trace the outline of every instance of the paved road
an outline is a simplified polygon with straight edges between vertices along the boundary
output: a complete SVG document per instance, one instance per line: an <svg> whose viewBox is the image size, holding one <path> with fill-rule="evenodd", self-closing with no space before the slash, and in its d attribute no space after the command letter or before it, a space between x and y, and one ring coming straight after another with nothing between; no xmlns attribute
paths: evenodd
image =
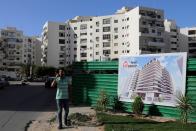
<svg viewBox="0 0 196 131"><path fill-rule="evenodd" d="M2 90L0 90L0 131L24 131L25 129L26 124L32 120L35 120L41 113L46 112L54 111L56 110L55 103L55 89L45 89L43 85L43 83L30 83L30 85L23 86L19 85L12 85Z"/></svg>

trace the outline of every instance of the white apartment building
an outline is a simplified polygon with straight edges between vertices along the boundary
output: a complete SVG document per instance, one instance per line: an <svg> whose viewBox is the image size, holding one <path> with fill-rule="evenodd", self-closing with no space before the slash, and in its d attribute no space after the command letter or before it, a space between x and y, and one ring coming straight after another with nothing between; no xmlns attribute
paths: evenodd
<svg viewBox="0 0 196 131"><path fill-rule="evenodd" d="M99 61L117 59L121 55L125 55L127 54L134 55L146 53L156 53L165 52L164 33L165 32L164 25L164 14L163 10L156 9L143 7L128 8L124 7L117 11L114 15L102 16L89 16L85 17L83 16L78 16L64 23L51 22L47 22L44 26L42 35L43 41L43 47L42 45L43 55L42 64L45 65L58 67L65 66L72 64L73 61Z"/></svg>
<svg viewBox="0 0 196 131"><path fill-rule="evenodd" d="M172 52L176 52L180 51L179 43L180 44L179 38L180 28L179 28L174 20L167 20L167 18L164 22L165 32L165 43L167 43L165 47L165 52L169 53Z"/></svg>
<svg viewBox="0 0 196 131"><path fill-rule="evenodd" d="M180 47L181 51L188 52L188 56L191 57L192 57L196 58L196 27L192 27L188 28L188 27L186 28L181 28L180 31Z"/></svg>
<svg viewBox="0 0 196 131"><path fill-rule="evenodd" d="M67 39L65 39L67 36L67 29L68 27L66 23L48 22L47 21L43 28L42 37L42 44L43 42L41 49L42 47L42 60L41 58L42 65L47 66L60 67L64 67L65 65L65 60L67 57L65 54L65 52L69 51L70 52L68 48L68 50L64 50L69 47L68 46Z"/></svg>
<svg viewBox="0 0 196 131"><path fill-rule="evenodd" d="M24 36L23 31L18 30L14 27L8 27L4 29L0 29L0 38L2 42L1 41L0 48L0 67L1 75L6 74L4 75L8 75L14 77L18 74L21 66L21 64L41 65L41 41L40 41L33 37L30 37Z"/></svg>

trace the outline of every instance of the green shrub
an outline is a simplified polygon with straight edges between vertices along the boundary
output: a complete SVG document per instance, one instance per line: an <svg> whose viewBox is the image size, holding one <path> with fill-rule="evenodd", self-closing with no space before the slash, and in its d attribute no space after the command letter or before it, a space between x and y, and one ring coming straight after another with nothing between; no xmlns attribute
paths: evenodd
<svg viewBox="0 0 196 131"><path fill-rule="evenodd" d="M137 115L138 116L140 116L142 113L144 108L144 104L140 96L137 96L134 100L133 104L132 102L132 107L133 113Z"/></svg>
<svg viewBox="0 0 196 131"><path fill-rule="evenodd" d="M98 100L97 101L96 110L99 111L106 111L107 107L109 103L109 99L105 91L103 90L101 91L100 91Z"/></svg>
<svg viewBox="0 0 196 131"><path fill-rule="evenodd" d="M118 97L114 97L113 100L113 111L116 111L114 112L119 111L125 111L126 109L123 104L123 102L119 101L119 98Z"/></svg>

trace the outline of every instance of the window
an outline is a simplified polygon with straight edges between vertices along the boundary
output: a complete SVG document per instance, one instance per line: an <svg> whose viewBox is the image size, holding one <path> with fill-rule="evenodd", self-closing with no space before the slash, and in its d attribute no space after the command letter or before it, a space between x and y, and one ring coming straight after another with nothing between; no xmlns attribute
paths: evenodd
<svg viewBox="0 0 196 131"><path fill-rule="evenodd" d="M114 20L114 23L118 23L118 20Z"/></svg>
<svg viewBox="0 0 196 131"><path fill-rule="evenodd" d="M177 32L177 30L176 29L172 29L169 31L173 32Z"/></svg>
<svg viewBox="0 0 196 131"><path fill-rule="evenodd" d="M118 39L118 35L116 35L115 34L114 39Z"/></svg>
<svg viewBox="0 0 196 131"><path fill-rule="evenodd" d="M77 34L74 34L74 38L77 38Z"/></svg>
<svg viewBox="0 0 196 131"><path fill-rule="evenodd" d="M63 61L59 61L59 64L64 64L64 62Z"/></svg>
<svg viewBox="0 0 196 131"><path fill-rule="evenodd" d="M99 37L96 37L96 41L99 41Z"/></svg>
<svg viewBox="0 0 196 131"><path fill-rule="evenodd" d="M59 39L59 44L65 44L65 39Z"/></svg>
<svg viewBox="0 0 196 131"><path fill-rule="evenodd" d="M110 32L110 27L109 26L107 27L103 27L103 32Z"/></svg>
<svg viewBox="0 0 196 131"><path fill-rule="evenodd" d="M59 32L59 37L65 37L65 33L63 32Z"/></svg>
<svg viewBox="0 0 196 131"><path fill-rule="evenodd" d="M121 28L124 29L124 27Z"/></svg>
<svg viewBox="0 0 196 131"><path fill-rule="evenodd" d="M103 50L103 54L105 55L109 55L110 54L110 50Z"/></svg>
<svg viewBox="0 0 196 131"><path fill-rule="evenodd" d="M81 38L80 43L87 43L87 39L82 39Z"/></svg>
<svg viewBox="0 0 196 131"><path fill-rule="evenodd" d="M189 43L189 47L196 47L196 43Z"/></svg>
<svg viewBox="0 0 196 131"><path fill-rule="evenodd" d="M74 41L74 44L78 43L76 42L78 41Z"/></svg>
<svg viewBox="0 0 196 131"><path fill-rule="evenodd" d="M157 34L159 36L161 36L161 32L158 31Z"/></svg>
<svg viewBox="0 0 196 131"><path fill-rule="evenodd" d="M96 44L96 47L99 47L99 44Z"/></svg>
<svg viewBox="0 0 196 131"><path fill-rule="evenodd" d="M188 37L188 40L191 41L196 41L196 37Z"/></svg>
<svg viewBox="0 0 196 131"><path fill-rule="evenodd" d="M92 19L89 20L92 21Z"/></svg>
<svg viewBox="0 0 196 131"><path fill-rule="evenodd" d="M110 24L110 18L106 18L108 19L103 19L103 24Z"/></svg>
<svg viewBox="0 0 196 131"><path fill-rule="evenodd" d="M89 34L92 36L92 33Z"/></svg>
<svg viewBox="0 0 196 131"><path fill-rule="evenodd" d="M129 53L129 50L127 50L127 53Z"/></svg>
<svg viewBox="0 0 196 131"><path fill-rule="evenodd" d="M96 29L96 32L99 32L99 29Z"/></svg>
<svg viewBox="0 0 196 131"><path fill-rule="evenodd" d="M88 29L87 28L87 24L81 24L80 26L80 30Z"/></svg>
<svg viewBox="0 0 196 131"><path fill-rule="evenodd" d="M66 46L60 46L60 51L64 51L65 47Z"/></svg>
<svg viewBox="0 0 196 131"><path fill-rule="evenodd" d="M114 51L114 54L118 54L118 51Z"/></svg>
<svg viewBox="0 0 196 131"><path fill-rule="evenodd" d="M99 22L96 22L96 26L99 26Z"/></svg>
<svg viewBox="0 0 196 131"><path fill-rule="evenodd" d="M105 39L110 40L111 36L110 38L110 34L107 34L103 35L103 40L107 40Z"/></svg>
<svg viewBox="0 0 196 131"><path fill-rule="evenodd" d="M152 33L155 33L155 31L156 30L152 29Z"/></svg>
<svg viewBox="0 0 196 131"><path fill-rule="evenodd" d="M196 34L196 30L189 30L188 33L190 35Z"/></svg>
<svg viewBox="0 0 196 131"><path fill-rule="evenodd" d="M64 56L65 55L61 54L60 53L59 58L63 58Z"/></svg>
<svg viewBox="0 0 196 131"><path fill-rule="evenodd" d="M65 26L63 25L59 25L59 30L65 30Z"/></svg>
<svg viewBox="0 0 196 131"><path fill-rule="evenodd" d="M80 37L81 36L87 35L87 33L80 33Z"/></svg>
<svg viewBox="0 0 196 131"><path fill-rule="evenodd" d="M127 21L129 21L129 17L128 16Z"/></svg>
<svg viewBox="0 0 196 131"><path fill-rule="evenodd" d="M103 42L103 47L110 47L110 42Z"/></svg>
<svg viewBox="0 0 196 131"><path fill-rule="evenodd" d="M83 51L87 50L87 46L81 46L80 49L81 47L81 51Z"/></svg>
<svg viewBox="0 0 196 131"><path fill-rule="evenodd" d="M90 26L90 28L93 28L93 26Z"/></svg>
<svg viewBox="0 0 196 131"><path fill-rule="evenodd" d="M96 52L96 55L99 55L99 52Z"/></svg>
<svg viewBox="0 0 196 131"><path fill-rule="evenodd" d="M87 53L81 53L81 57L87 57Z"/></svg>
<svg viewBox="0 0 196 131"><path fill-rule="evenodd" d="M114 43L114 46L118 46L118 43Z"/></svg>
<svg viewBox="0 0 196 131"><path fill-rule="evenodd" d="M74 27L74 30L77 30L77 27Z"/></svg>
<svg viewBox="0 0 196 131"><path fill-rule="evenodd" d="M118 28L114 28L114 32L117 33L118 33Z"/></svg>
<svg viewBox="0 0 196 131"><path fill-rule="evenodd" d="M172 34L171 38L177 38L177 36L173 35Z"/></svg>

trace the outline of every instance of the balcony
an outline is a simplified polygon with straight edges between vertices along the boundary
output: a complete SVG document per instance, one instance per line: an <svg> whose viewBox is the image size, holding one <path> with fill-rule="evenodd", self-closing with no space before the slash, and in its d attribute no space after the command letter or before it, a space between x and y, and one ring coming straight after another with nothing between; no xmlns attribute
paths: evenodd
<svg viewBox="0 0 196 131"><path fill-rule="evenodd" d="M161 42L148 42L148 46L152 46L163 47L165 46L165 43Z"/></svg>
<svg viewBox="0 0 196 131"><path fill-rule="evenodd" d="M157 18L156 16L142 15L140 14L139 18L142 19L155 20L160 21L164 21L164 19L162 18Z"/></svg>
<svg viewBox="0 0 196 131"><path fill-rule="evenodd" d="M160 35L156 33L144 32L139 32L139 36L144 37L153 37L162 38L163 37L162 33L163 34L162 32Z"/></svg>
<svg viewBox="0 0 196 131"><path fill-rule="evenodd" d="M171 47L169 48L176 48L177 50L177 44L171 44Z"/></svg>

